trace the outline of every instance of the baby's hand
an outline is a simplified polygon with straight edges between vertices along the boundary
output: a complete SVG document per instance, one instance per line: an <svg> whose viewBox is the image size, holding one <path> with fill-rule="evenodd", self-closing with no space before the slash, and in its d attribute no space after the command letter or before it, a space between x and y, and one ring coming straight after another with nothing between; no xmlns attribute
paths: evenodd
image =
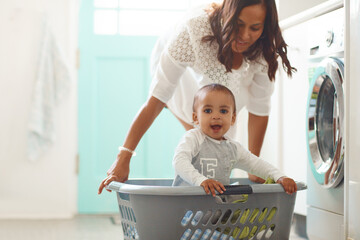
<svg viewBox="0 0 360 240"><path fill-rule="evenodd" d="M227 191L226 190L223 184L220 182L213 179L207 179L202 182L201 185L204 189L207 194L211 194L210 193L215 197L216 195L215 191L216 189L219 193L223 193L223 191Z"/></svg>
<svg viewBox="0 0 360 240"><path fill-rule="evenodd" d="M286 177L282 177L277 180L277 183L280 183L283 187L285 191L287 194L291 194L297 191L297 186L294 180L290 178Z"/></svg>

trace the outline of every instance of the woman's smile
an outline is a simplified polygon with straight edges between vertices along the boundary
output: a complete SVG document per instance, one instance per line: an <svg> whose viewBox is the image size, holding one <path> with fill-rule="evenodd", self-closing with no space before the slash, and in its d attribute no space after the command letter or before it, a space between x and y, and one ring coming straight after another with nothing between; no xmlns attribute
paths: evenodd
<svg viewBox="0 0 360 240"><path fill-rule="evenodd" d="M248 41L236 40L236 43L237 47L236 45L237 48L246 47L250 44L249 43Z"/></svg>

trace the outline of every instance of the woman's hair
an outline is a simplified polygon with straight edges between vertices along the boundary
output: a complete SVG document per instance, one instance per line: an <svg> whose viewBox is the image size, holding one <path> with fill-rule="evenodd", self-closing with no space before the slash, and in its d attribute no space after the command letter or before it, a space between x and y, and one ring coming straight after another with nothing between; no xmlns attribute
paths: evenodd
<svg viewBox="0 0 360 240"><path fill-rule="evenodd" d="M234 111L233 110L234 114L236 111L236 107L235 98L231 90L226 87L223 85L215 83L211 84L209 84L202 87L197 91L194 97L193 106L193 110L195 113L197 105L196 107L196 105L200 97L204 94L215 91L222 92L228 95L232 98Z"/></svg>
<svg viewBox="0 0 360 240"><path fill-rule="evenodd" d="M238 17L242 9L248 6L259 4L263 4L266 9L266 16L263 31L259 39L246 50L243 54L243 56L250 61L258 59L262 54L268 65L268 75L271 81L275 79L275 74L278 68L277 57L281 57L284 70L287 72L288 76L292 76L292 73L297 70L289 64L290 63L287 57L287 45L282 36L280 28L278 24L278 17L275 0L225 0L220 5L213 3L209 12L209 19L213 34L202 37L202 42L210 42L210 44L215 41L218 43L219 47L217 55L218 60L226 67L227 72L231 72L233 60L233 54L231 45L233 40L232 36L237 33L238 29L237 25Z"/></svg>

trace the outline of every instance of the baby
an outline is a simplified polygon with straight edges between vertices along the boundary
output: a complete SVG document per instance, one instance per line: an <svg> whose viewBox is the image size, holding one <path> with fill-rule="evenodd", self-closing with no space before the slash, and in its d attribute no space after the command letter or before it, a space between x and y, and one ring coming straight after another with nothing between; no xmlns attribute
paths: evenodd
<svg viewBox="0 0 360 240"><path fill-rule="evenodd" d="M242 169L265 179L271 178L282 185L287 194L291 194L297 191L297 186L293 179L287 177L272 165L252 154L237 142L227 137L226 133L235 122L236 118L235 99L231 91L223 85L217 84L211 84L200 88L194 98L193 109L193 120L196 127L186 132L176 149L173 164L176 175L172 186L184 186L189 185L202 186L207 194L216 195L216 191L222 193L226 190L224 186L230 184L230 176L232 169L237 168Z"/></svg>

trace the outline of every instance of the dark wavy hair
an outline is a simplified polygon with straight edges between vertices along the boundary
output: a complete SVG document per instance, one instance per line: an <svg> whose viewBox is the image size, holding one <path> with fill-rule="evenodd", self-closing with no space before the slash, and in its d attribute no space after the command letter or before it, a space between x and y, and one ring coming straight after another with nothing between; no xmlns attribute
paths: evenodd
<svg viewBox="0 0 360 240"><path fill-rule="evenodd" d="M213 35L208 35L203 37L201 41L213 43L215 41L218 43L219 47L217 55L218 60L225 66L227 72L231 72L233 60L233 54L231 46L233 40L232 36L237 33L238 29L237 25L238 17L242 9L248 6L259 4L263 4L266 9L266 14L263 32L258 40L247 49L243 54L246 59L251 61L258 59L262 54L268 65L268 75L271 81L275 79L275 74L278 68L278 64L277 57L281 56L283 68L290 78L297 68L292 67L287 57L287 45L282 36L280 28L278 24L278 17L275 0L224 0L222 4L213 3L208 11Z"/></svg>

